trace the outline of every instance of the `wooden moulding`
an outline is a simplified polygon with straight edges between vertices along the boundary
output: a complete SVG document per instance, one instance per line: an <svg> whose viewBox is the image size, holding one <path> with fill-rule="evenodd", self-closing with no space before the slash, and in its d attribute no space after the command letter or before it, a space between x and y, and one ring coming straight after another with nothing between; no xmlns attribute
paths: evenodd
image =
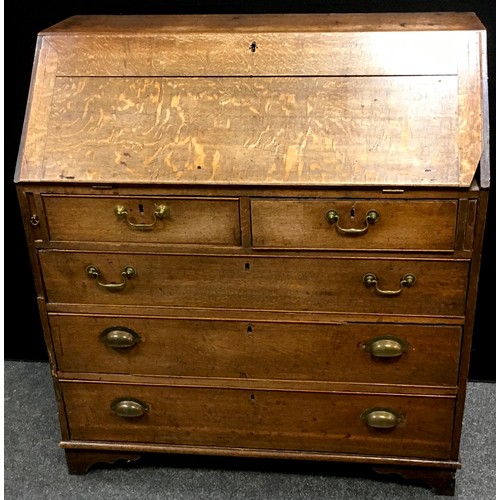
<svg viewBox="0 0 500 500"><path fill-rule="evenodd" d="M67 196L71 195L117 197L163 197L168 196L191 197L223 197L228 198L241 197L302 198L335 199L341 198L346 199L372 198L383 199L430 199L438 200L462 198L479 198L479 186L475 180L470 186L459 188L440 188L435 186L419 187L400 187L388 188L380 186L361 186L354 188L347 185L343 186L315 186L298 188L297 186L269 186L245 185L238 186L165 184L167 185L124 183L63 183L55 182L40 182L24 183L19 188L23 191L40 195Z"/></svg>

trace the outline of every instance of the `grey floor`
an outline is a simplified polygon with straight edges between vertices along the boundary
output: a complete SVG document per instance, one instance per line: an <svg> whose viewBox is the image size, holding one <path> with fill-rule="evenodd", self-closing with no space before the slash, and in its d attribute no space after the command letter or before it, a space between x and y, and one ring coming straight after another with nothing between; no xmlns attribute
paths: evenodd
<svg viewBox="0 0 500 500"><path fill-rule="evenodd" d="M53 389L48 363L12 361L4 361L4 496L6 500L21 499L33 500L128 499L141 500L168 499L293 500L409 499L420 500L450 497L436 497L432 491L417 482L407 483L394 476L386 477L374 475L368 468L328 464L263 460L218 459L207 457L170 456L158 455L147 456L138 462L116 466L99 466L83 476L68 475L63 450L58 447L60 437ZM461 453L463 466L458 472L455 498L475 500L496 499L496 474L495 383L471 383L468 387Z"/></svg>

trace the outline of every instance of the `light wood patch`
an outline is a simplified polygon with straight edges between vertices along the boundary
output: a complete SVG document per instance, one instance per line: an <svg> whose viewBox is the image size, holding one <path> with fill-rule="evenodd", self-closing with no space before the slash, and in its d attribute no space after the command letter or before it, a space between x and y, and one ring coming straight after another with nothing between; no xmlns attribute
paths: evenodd
<svg viewBox="0 0 500 500"><path fill-rule="evenodd" d="M458 182L457 121L457 81L455 76L438 77L280 78L56 78L44 159L43 179L101 182L133 181L150 183L169 182L179 183L351 185L449 185Z"/></svg>

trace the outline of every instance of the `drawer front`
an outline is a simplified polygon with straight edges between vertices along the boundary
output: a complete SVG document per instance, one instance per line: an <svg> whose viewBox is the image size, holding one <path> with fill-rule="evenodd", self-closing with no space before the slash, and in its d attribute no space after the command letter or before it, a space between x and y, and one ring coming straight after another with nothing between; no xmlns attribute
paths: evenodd
<svg viewBox="0 0 500 500"><path fill-rule="evenodd" d="M156 318L79 316L50 314L50 323L53 334L58 369L62 371L208 377L266 379L443 385L456 386L461 333L461 327L367 324L320 324L187 320Z"/></svg>
<svg viewBox="0 0 500 500"><path fill-rule="evenodd" d="M427 251L453 251L454 247L457 212L457 201L371 200L332 200L328 201L304 200L251 200L252 226L252 244L256 247L302 249L313 249Z"/></svg>
<svg viewBox="0 0 500 500"><path fill-rule="evenodd" d="M278 310L460 316L464 314L469 264L465 261L429 260L309 258L300 257L154 255L144 254L59 251L39 251L48 303L68 303L237 309ZM417 279L413 286L401 285L402 278L406 284L410 273ZM133 269L136 277L129 278L122 276Z"/></svg>
<svg viewBox="0 0 500 500"><path fill-rule="evenodd" d="M181 445L236 446L240 448L254 448L374 454L434 458L449 458L454 416L454 399L429 397L292 392L265 390L147 386L94 383L61 382L70 430L71 439L174 444ZM393 429L372 428L360 417L367 411L378 408L390 409L401 421ZM140 404L146 412L140 416L129 417L121 416L123 400L133 402L134 410L140 413Z"/></svg>
<svg viewBox="0 0 500 500"><path fill-rule="evenodd" d="M45 195L43 198L51 240L70 241L154 243L191 244L240 245L241 239L239 221L239 203L237 199L206 199L154 198L150 197L136 198L80 196L55 196Z"/></svg>

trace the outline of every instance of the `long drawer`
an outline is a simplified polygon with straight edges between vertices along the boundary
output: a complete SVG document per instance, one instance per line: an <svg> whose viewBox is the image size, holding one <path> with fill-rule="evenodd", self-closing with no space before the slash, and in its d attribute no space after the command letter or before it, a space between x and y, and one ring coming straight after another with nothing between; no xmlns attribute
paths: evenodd
<svg viewBox="0 0 500 500"><path fill-rule="evenodd" d="M49 314L50 324L53 334L58 370L65 372L91 372L227 378L272 379L399 384L456 385L461 333L461 327L383 324L322 324L189 320L159 318L80 316L61 314Z"/></svg>
<svg viewBox="0 0 500 500"><path fill-rule="evenodd" d="M234 446L241 448L256 448L374 454L385 456L406 456L449 459L455 403L454 397L430 397L403 395L293 392L265 390L133 385L96 383L61 382L71 439L80 440L156 443L183 445Z"/></svg>
<svg viewBox="0 0 500 500"><path fill-rule="evenodd" d="M455 233L458 204L456 200L355 200L255 200L251 200L252 227L252 242L254 247L300 249L382 250L427 251L453 251L455 244Z"/></svg>
<svg viewBox="0 0 500 500"><path fill-rule="evenodd" d="M59 251L40 251L39 256L49 303L164 306L169 307L193 307L227 309L287 310L305 311L460 316L464 315L469 265L468 261L455 260L330 258L249 256L172 255Z"/></svg>

